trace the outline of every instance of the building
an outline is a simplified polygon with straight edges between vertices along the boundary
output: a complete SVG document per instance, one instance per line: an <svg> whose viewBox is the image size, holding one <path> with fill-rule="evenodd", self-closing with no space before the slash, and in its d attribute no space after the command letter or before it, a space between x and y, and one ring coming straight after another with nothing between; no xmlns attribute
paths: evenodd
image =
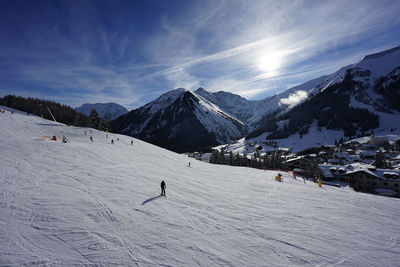
<svg viewBox="0 0 400 267"><path fill-rule="evenodd" d="M344 166L327 164L320 164L318 166L322 179L330 181L335 180L346 182L350 184L354 189L358 191L373 192L393 196L400 196L400 170L378 169L371 165L356 163Z"/></svg>
<svg viewBox="0 0 400 267"><path fill-rule="evenodd" d="M398 170L379 169L369 168L359 168L354 170L347 173L350 178L350 183L355 190L371 192L384 192L389 195L390 191L394 192L390 195L394 196L396 195L400 196L400 191L399 187L400 183L400 171Z"/></svg>
<svg viewBox="0 0 400 267"><path fill-rule="evenodd" d="M307 176L316 177L319 175L318 167L318 163L315 161L311 159L302 156L294 158L290 159L289 159L283 162L285 168L288 169L295 170L296 168L296 171Z"/></svg>

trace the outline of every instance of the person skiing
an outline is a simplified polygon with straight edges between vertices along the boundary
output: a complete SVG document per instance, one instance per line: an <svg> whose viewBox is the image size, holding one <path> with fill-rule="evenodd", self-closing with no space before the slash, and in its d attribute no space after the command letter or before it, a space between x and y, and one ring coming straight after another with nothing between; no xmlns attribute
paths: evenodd
<svg viewBox="0 0 400 267"><path fill-rule="evenodd" d="M93 138L94 137L90 136L90 141L93 142Z"/></svg>
<svg viewBox="0 0 400 267"><path fill-rule="evenodd" d="M112 138L111 143L112 144L114 144L114 140Z"/></svg>
<svg viewBox="0 0 400 267"><path fill-rule="evenodd" d="M166 189L166 185L164 181L162 181L161 184L161 196L166 196L165 189Z"/></svg>

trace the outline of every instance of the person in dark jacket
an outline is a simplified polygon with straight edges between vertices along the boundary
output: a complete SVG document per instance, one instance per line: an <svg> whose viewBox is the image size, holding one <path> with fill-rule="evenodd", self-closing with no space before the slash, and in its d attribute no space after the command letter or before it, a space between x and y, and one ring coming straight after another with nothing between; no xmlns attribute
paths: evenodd
<svg viewBox="0 0 400 267"><path fill-rule="evenodd" d="M166 196L165 189L166 189L166 185L164 181L162 181L161 184L161 194L162 196Z"/></svg>

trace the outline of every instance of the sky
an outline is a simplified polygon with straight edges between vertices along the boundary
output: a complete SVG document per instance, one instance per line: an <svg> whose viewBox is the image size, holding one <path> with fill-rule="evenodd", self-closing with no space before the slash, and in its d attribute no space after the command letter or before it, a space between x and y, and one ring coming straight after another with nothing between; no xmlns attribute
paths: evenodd
<svg viewBox="0 0 400 267"><path fill-rule="evenodd" d="M364 56L400 45L400 1L340 0L321 1L191 0L183 0L103 1L99 0L37 1L1 0L0 8L0 96L11 94L51 100L77 107L85 103L117 102L129 109L137 108L155 99L163 93L176 88L195 90L200 87L212 92L226 91L238 94L248 99L262 99L314 78L333 73L341 67L360 61Z"/></svg>

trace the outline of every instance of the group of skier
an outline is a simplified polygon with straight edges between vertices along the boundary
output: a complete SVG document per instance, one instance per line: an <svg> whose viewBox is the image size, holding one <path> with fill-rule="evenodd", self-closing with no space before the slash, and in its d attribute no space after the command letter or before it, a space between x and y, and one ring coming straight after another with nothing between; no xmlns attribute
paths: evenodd
<svg viewBox="0 0 400 267"><path fill-rule="evenodd" d="M91 142L95 141L93 139L92 130L90 130L90 136L89 138ZM111 144L114 144L114 139L111 139ZM108 133L106 133L106 139L108 139ZM133 145L133 141L132 139L130 144ZM87 131L83 132L86 134L84 135L87 135ZM119 141L119 138L115 139L118 141Z"/></svg>

